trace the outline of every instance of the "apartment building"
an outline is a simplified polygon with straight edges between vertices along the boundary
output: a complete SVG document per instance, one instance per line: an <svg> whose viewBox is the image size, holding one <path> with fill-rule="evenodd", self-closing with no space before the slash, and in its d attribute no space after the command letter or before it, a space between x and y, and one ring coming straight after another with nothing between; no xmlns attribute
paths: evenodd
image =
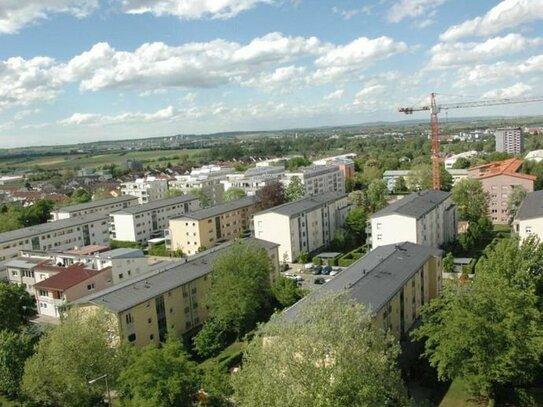
<svg viewBox="0 0 543 407"><path fill-rule="evenodd" d="M227 250L233 242L227 242L220 246L201 253L182 264L172 262L166 267L151 271L129 282L122 283L76 301L72 305L91 309L104 309L115 316L118 323L122 339L140 348L152 343L157 344L165 339L168 328L172 328L180 336L197 328L208 318L208 311L205 305L210 285L210 277L216 259ZM265 249L273 263L272 279L279 275L279 262L276 244L253 238L243 240L257 249Z"/></svg>
<svg viewBox="0 0 543 407"><path fill-rule="evenodd" d="M513 221L513 231L519 236L522 241L532 235L536 236L543 241L543 190L528 193L520 206Z"/></svg>
<svg viewBox="0 0 543 407"><path fill-rule="evenodd" d="M180 190L186 194L190 194L193 189L200 189L206 197L210 206L214 206L223 203L223 196L226 188L222 182L229 174L235 173L235 170L231 168L226 168L210 165L199 168L194 168L189 175L176 176L176 180L170 180L169 185L170 189L175 189Z"/></svg>
<svg viewBox="0 0 543 407"><path fill-rule="evenodd" d="M396 187L399 177L403 178L407 182L409 178L411 171L409 170L388 170L383 173L383 181L386 183L388 191L392 193L396 191ZM448 169L446 170L451 176L453 181L452 184L453 186L460 180L468 177L468 173L467 169Z"/></svg>
<svg viewBox="0 0 543 407"><path fill-rule="evenodd" d="M81 204L73 205L60 208L51 212L52 221L91 214L109 214L109 213L131 207L139 204L138 198L130 195L123 195L117 197L93 201Z"/></svg>
<svg viewBox="0 0 543 407"><path fill-rule="evenodd" d="M258 190L266 186L279 181L284 177L285 169L283 166L259 166L250 168L242 174L237 173L228 175L226 179L220 180L224 187L225 191L231 188L237 188L241 189L249 196L254 196Z"/></svg>
<svg viewBox="0 0 543 407"><path fill-rule="evenodd" d="M468 169L468 176L477 179L482 183L483 189L489 196L489 216L494 224L507 224L509 221L508 203L509 195L515 186L523 187L528 192L534 192L534 184L536 177L532 175L524 174L519 172L522 166L523 161L519 159L510 159L508 160L500 161L474 167Z"/></svg>
<svg viewBox="0 0 543 407"><path fill-rule="evenodd" d="M298 177L303 185L307 196L311 196L329 192L336 192L341 194L345 193L345 178L343 173L337 165L313 165L294 172L286 172L282 181L287 188L293 177Z"/></svg>
<svg viewBox="0 0 543 407"><path fill-rule="evenodd" d="M496 151L499 152L506 152L512 154L522 154L524 147L524 134L522 128L502 128L495 131Z"/></svg>
<svg viewBox="0 0 543 407"><path fill-rule="evenodd" d="M438 249L408 242L397 244L385 245L379 247L354 263L331 280L285 311L281 317L287 320L296 320L301 308L306 304L323 297L336 293L344 293L353 300L363 305L372 315L375 326L389 331L398 339L404 337L414 325L421 313L421 307L440 295L442 284L442 251Z"/></svg>
<svg viewBox="0 0 543 407"><path fill-rule="evenodd" d="M451 193L442 191L426 190L413 193L389 205L383 209L373 214L370 218L370 227L368 240L373 250L380 246L399 243L405 241L438 248L445 243L455 241L457 232L457 218L456 207L452 202Z"/></svg>
<svg viewBox="0 0 543 407"><path fill-rule="evenodd" d="M145 178L141 178L131 182L126 182L121 184L121 195L129 195L137 197L140 204L145 204L166 198L168 189L168 181L164 179L159 179L155 177L149 177Z"/></svg>
<svg viewBox="0 0 543 407"><path fill-rule="evenodd" d="M256 209L256 196L249 196L212 207L189 213L173 219L169 220L169 228L166 232L166 246L172 250L182 250L184 254L193 255L203 248L210 248L222 242L239 237L244 232L250 230L251 226L251 219Z"/></svg>
<svg viewBox="0 0 543 407"><path fill-rule="evenodd" d="M191 195L183 195L177 197L162 199L128 208L110 214L110 227L111 239L126 241L131 241L146 244L150 238L164 237L164 229L168 228L169 219L200 209L200 203L198 197Z"/></svg>
<svg viewBox="0 0 543 407"><path fill-rule="evenodd" d="M7 279L10 284L16 284L22 286L31 296L35 296L34 285L36 282L36 276L40 276L43 279L47 278L59 271L52 271L42 266L40 273L36 273L38 267L46 264L48 257L43 257L23 258L17 257L8 261L4 264Z"/></svg>
<svg viewBox="0 0 543 407"><path fill-rule="evenodd" d="M454 165L458 160L462 158L469 159L475 157L479 154L477 151L473 150L465 152L464 152L447 157L444 161L444 165L446 170L452 169Z"/></svg>
<svg viewBox="0 0 543 407"><path fill-rule="evenodd" d="M53 275L46 279L36 282L34 286L37 310L40 315L44 315L56 318L60 318L62 312L62 308L67 302L74 301L90 294L104 289L112 285L112 272L111 268L107 268L99 270L91 269L87 268L83 265L78 264L70 266L66 268L58 267L59 271Z"/></svg>
<svg viewBox="0 0 543 407"><path fill-rule="evenodd" d="M2 233L0 233L0 261L14 257L16 257L21 250L35 250L39 251L58 250L67 250L78 246L91 245L109 245L108 216L103 214L94 214L64 219Z"/></svg>
<svg viewBox="0 0 543 407"><path fill-rule="evenodd" d="M338 167L343 174L345 178L349 177L353 177L355 172L355 164L353 159L357 156L353 153L349 153L341 155L338 156L328 157L317 160L312 163L315 165L334 165Z"/></svg>
<svg viewBox="0 0 543 407"><path fill-rule="evenodd" d="M343 225L351 206L348 202L347 195L334 192L329 192L281 205L255 214L254 219L255 237L279 244L281 260L292 261L297 260L301 252L311 253L328 245L336 233Z"/></svg>

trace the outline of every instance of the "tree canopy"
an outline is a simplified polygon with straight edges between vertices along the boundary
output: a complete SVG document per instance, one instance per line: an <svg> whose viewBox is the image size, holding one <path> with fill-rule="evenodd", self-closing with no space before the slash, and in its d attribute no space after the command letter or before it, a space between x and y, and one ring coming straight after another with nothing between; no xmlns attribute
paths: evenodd
<svg viewBox="0 0 543 407"><path fill-rule="evenodd" d="M396 360L399 353L399 346L393 338L373 326L370 316L359 303L339 297L330 297L310 303L300 311L296 321L287 321L279 315L263 327L248 346L241 369L233 378L234 398L239 407L265 406L270 407L325 407L348 406L406 406L407 402Z"/></svg>
<svg viewBox="0 0 543 407"><path fill-rule="evenodd" d="M456 203L460 219L465 221L476 222L483 216L486 216L488 209L488 194L483 189L481 182L472 178L465 178L458 181L452 189L452 200Z"/></svg>
<svg viewBox="0 0 543 407"><path fill-rule="evenodd" d="M286 201L285 191L282 183L278 182L274 182L263 187L256 192L257 206L259 210L264 210L285 203Z"/></svg>
<svg viewBox="0 0 543 407"><path fill-rule="evenodd" d="M303 184L298 176L293 176L290 180L290 182L285 192L286 200L290 202L303 198L305 195L305 188Z"/></svg>
<svg viewBox="0 0 543 407"><path fill-rule="evenodd" d="M34 299L30 296L22 285L13 284L0 280L0 331L5 330L14 332L19 330L24 325L28 324L30 318L37 314L36 313Z"/></svg>
<svg viewBox="0 0 543 407"><path fill-rule="evenodd" d="M242 188L232 187L225 191L223 198L225 202L227 202L243 198L247 195L245 191Z"/></svg>

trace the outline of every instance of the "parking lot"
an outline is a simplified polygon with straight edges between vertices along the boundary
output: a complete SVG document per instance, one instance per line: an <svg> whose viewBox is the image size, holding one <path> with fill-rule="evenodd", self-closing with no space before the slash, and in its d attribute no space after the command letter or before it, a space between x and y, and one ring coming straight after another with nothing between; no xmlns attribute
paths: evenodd
<svg viewBox="0 0 543 407"><path fill-rule="evenodd" d="M319 288L322 284L316 283L315 284L315 280L324 281L323 284L332 279L336 276L335 275L313 274L313 270L304 266L304 264L292 263L294 264L289 264L290 268L285 272L280 273L286 277L297 281L299 287L307 289L312 290ZM332 271L339 274L344 268L338 267L333 267Z"/></svg>

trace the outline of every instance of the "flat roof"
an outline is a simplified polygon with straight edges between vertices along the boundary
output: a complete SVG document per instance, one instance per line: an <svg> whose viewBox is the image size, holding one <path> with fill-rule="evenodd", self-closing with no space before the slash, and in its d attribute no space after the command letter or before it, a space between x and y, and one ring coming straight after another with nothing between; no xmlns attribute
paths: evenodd
<svg viewBox="0 0 543 407"><path fill-rule="evenodd" d="M200 220L215 216L235 210L252 205L256 204L256 196L248 196L236 200L230 201L226 203L195 211L183 215L170 220L177 220L186 218Z"/></svg>
<svg viewBox="0 0 543 407"><path fill-rule="evenodd" d="M67 206L59 208L52 212L75 212L83 210L95 208L108 205L136 200L139 198L131 195L122 195L120 196L111 198L103 199L92 201L85 203Z"/></svg>
<svg viewBox="0 0 543 407"><path fill-rule="evenodd" d="M525 198L522 202L519 208L515 217L515 220L524 220L538 218L543 217L543 190L539 190L534 192L528 193Z"/></svg>
<svg viewBox="0 0 543 407"><path fill-rule="evenodd" d="M30 269L37 266L39 264L47 261L47 259L39 258L38 258L17 257L17 258L7 261L5 264L6 267L8 267Z"/></svg>
<svg viewBox="0 0 543 407"><path fill-rule="evenodd" d="M99 292L74 301L73 304L92 304L105 307L113 312L118 313L150 300L160 295L210 273L218 256L235 242L230 241L194 256L183 263L174 262L165 264L160 264L144 274ZM242 240L259 248L271 249L278 246L278 244L251 237Z"/></svg>
<svg viewBox="0 0 543 407"><path fill-rule="evenodd" d="M102 259L107 259L128 258L136 258L145 257L143 252L141 249L131 248L119 248L104 252L98 254L98 257Z"/></svg>
<svg viewBox="0 0 543 407"><path fill-rule="evenodd" d="M76 249L73 249L62 251L63 254L78 255L89 255L110 250L108 246L98 245L86 245L88 246L83 246Z"/></svg>
<svg viewBox="0 0 543 407"><path fill-rule="evenodd" d="M22 239L67 228L102 220L108 220L107 214L91 214L81 216L58 220L41 224L6 232L0 234L0 244Z"/></svg>
<svg viewBox="0 0 543 407"><path fill-rule="evenodd" d="M337 275L325 284L285 311L281 316L289 320L294 320L298 314L301 306L309 301L313 301L334 293L346 292L355 301L362 304L371 312L376 313L386 305L394 295L399 292L409 279L418 272L431 257L441 256L444 251L428 246L420 245L408 242L404 243L380 246L370 252Z"/></svg>
<svg viewBox="0 0 543 407"><path fill-rule="evenodd" d="M336 192L328 192L322 194L308 197L295 201L283 204L257 213L255 216L268 213L275 213L291 217L305 211L310 211L323 205L343 198L348 195Z"/></svg>
<svg viewBox="0 0 543 407"><path fill-rule="evenodd" d="M415 218L419 218L427 213L446 200L451 194L450 192L430 190L425 190L423 191L415 192L399 200L394 202L381 210L371 215L371 218L376 218L396 214Z"/></svg>
<svg viewBox="0 0 543 407"><path fill-rule="evenodd" d="M137 205L113 212L112 214L136 214L165 207L183 203L199 199L196 196L188 194L180 196L158 200L150 202L145 204Z"/></svg>

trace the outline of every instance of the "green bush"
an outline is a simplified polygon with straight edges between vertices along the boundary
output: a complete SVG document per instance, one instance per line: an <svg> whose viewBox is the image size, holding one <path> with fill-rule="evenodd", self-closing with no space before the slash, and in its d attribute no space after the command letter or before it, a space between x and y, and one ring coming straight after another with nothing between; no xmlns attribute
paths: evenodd
<svg viewBox="0 0 543 407"><path fill-rule="evenodd" d="M111 249L124 248L132 248L141 249L142 247L141 243L137 242L127 241L115 240L111 240Z"/></svg>
<svg viewBox="0 0 543 407"><path fill-rule="evenodd" d="M367 245L364 245L353 250L340 257L337 263L340 267L347 267L351 265L356 261L363 257L367 252Z"/></svg>
<svg viewBox="0 0 543 407"><path fill-rule="evenodd" d="M323 263L321 258L317 256L314 256L312 260L313 264L318 265L322 265L322 263Z"/></svg>

